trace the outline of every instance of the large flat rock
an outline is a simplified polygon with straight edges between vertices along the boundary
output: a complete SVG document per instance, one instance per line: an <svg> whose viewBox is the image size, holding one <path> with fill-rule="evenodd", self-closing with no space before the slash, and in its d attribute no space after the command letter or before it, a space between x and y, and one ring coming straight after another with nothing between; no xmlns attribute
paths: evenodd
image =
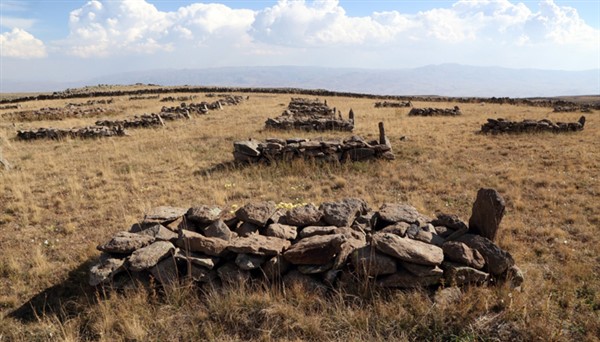
<svg viewBox="0 0 600 342"><path fill-rule="evenodd" d="M176 245L186 251L191 252L198 252L213 256L222 256L227 250L229 244L228 241L219 238L207 237L198 233L186 230L182 230L181 235L177 241Z"/></svg>
<svg viewBox="0 0 600 342"><path fill-rule="evenodd" d="M174 253L175 247L172 243L165 241L157 241L152 244L137 250L128 258L128 269L137 272L148 269L154 266L163 259Z"/></svg>
<svg viewBox="0 0 600 342"><path fill-rule="evenodd" d="M228 249L233 252L238 253L252 254L264 256L271 255L276 255L281 253L291 245L290 241L276 237L254 234L247 237L239 237L232 240Z"/></svg>
<svg viewBox="0 0 600 342"><path fill-rule="evenodd" d="M148 235L142 235L123 231L117 233L107 242L96 247L98 250L109 253L124 254L130 254L136 250L146 246L150 244L155 241L155 237Z"/></svg>
<svg viewBox="0 0 600 342"><path fill-rule="evenodd" d="M270 201L266 201L264 202L252 202L247 204L236 211L236 217L240 220L245 222L254 224L260 227L264 227L269 219L276 211L276 206L274 202Z"/></svg>
<svg viewBox="0 0 600 342"><path fill-rule="evenodd" d="M438 265L442 263L443 259L443 250L436 246L408 238L404 238L394 234L388 233L378 233L373 235L372 242L377 249L383 253L404 261L422 265Z"/></svg>
<svg viewBox="0 0 600 342"><path fill-rule="evenodd" d="M292 245L288 250L284 252L284 258L291 263L297 265L321 265L326 264L332 260L341 250L341 246L347 239L343 234L332 234L330 235L321 235L313 236L299 240L296 244Z"/></svg>

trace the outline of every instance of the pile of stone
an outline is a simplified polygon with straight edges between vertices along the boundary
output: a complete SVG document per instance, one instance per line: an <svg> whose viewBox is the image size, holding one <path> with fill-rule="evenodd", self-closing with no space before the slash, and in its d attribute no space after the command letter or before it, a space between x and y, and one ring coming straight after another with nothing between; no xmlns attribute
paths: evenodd
<svg viewBox="0 0 600 342"><path fill-rule="evenodd" d="M184 102L177 106L169 107L163 106L160 111L160 115L167 114L178 114L190 116L190 114L195 114L202 115L208 113L209 109L213 110L218 108L212 106L209 108L209 104L205 102L199 103L195 103L187 104Z"/></svg>
<svg viewBox="0 0 600 342"><path fill-rule="evenodd" d="M235 211L227 211L215 206L202 205L189 208L159 207L147 212L143 220L128 231L119 232L96 248L103 252L98 263L90 269L89 283L93 286L102 285L126 287L134 281L172 285L184 280L215 285L265 280L272 282L282 282L287 286L296 283L307 285L309 289L324 289L328 287L374 284L382 287L401 288L415 288L441 285L456 286L491 284L508 279L513 286L520 286L524 276L515 263L513 257L494 243L498 228L504 212L504 201L494 189L480 189L475 200L468 226L455 215L437 214L436 218L427 217L408 204L385 203L376 211L371 211L365 201L354 198L322 203L319 207L309 204L280 210L274 202L251 202Z"/></svg>
<svg viewBox="0 0 600 342"><path fill-rule="evenodd" d="M482 133L489 133L493 134L506 133L519 133L542 132L551 132L555 133L579 131L583 130L586 120L585 116L583 116L576 122L571 122L567 123L559 122L554 123L548 119L536 120L510 121L502 118L494 119L488 119L486 123L482 125L481 130Z"/></svg>
<svg viewBox="0 0 600 342"><path fill-rule="evenodd" d="M129 97L129 100L142 100L155 99L159 99L160 97L160 95L150 95L148 96L133 96Z"/></svg>
<svg viewBox="0 0 600 342"><path fill-rule="evenodd" d="M96 105L101 104L111 104L115 101L111 98L111 99L90 100L87 101L82 103L69 103L64 107L66 108L70 108L88 106Z"/></svg>
<svg viewBox="0 0 600 342"><path fill-rule="evenodd" d="M244 99L244 97L239 95L228 95L218 100L221 104L222 105L237 105L241 103ZM248 95L247 100L249 97Z"/></svg>
<svg viewBox="0 0 600 342"><path fill-rule="evenodd" d="M235 162L254 163L280 161L288 161L292 159L299 158L339 162L354 161L352 162L376 159L392 160L395 158L390 141L385 134L383 123L380 123L380 140L367 141L358 136L352 136L344 140L334 139L326 139L313 140L301 138L282 139L276 138L271 138L264 141L251 140L234 142L234 150L233 154Z"/></svg>
<svg viewBox="0 0 600 342"><path fill-rule="evenodd" d="M403 102L405 101L395 102L384 101L382 102L376 102L374 106L376 108L395 108L412 107L412 102L410 101Z"/></svg>
<svg viewBox="0 0 600 342"><path fill-rule="evenodd" d="M455 107L451 109L445 108L414 108L407 114L410 116L457 116L462 114L459 107L455 105Z"/></svg>
<svg viewBox="0 0 600 342"><path fill-rule="evenodd" d="M49 139L58 140L66 138L99 138L104 137L125 136L127 133L122 126L113 127L91 126L69 129L47 128L41 128L34 130L19 130L17 133L17 138L21 140L28 140Z"/></svg>
<svg viewBox="0 0 600 342"><path fill-rule="evenodd" d="M145 114L128 119L120 120L102 120L96 121L95 125L98 126L112 127L135 128L146 128L160 126L164 126L164 121L172 121L182 119L188 119L190 118L189 114L183 113L163 113L157 114L154 113L150 114Z"/></svg>
<svg viewBox="0 0 600 342"><path fill-rule="evenodd" d="M169 96L165 97L160 100L162 102L178 102L189 101L193 101L196 97L195 95L192 95L188 96L181 96L177 97Z"/></svg>
<svg viewBox="0 0 600 342"><path fill-rule="evenodd" d="M69 118L82 118L113 114L114 110L100 107L86 108L82 108L75 106L68 106L64 108L47 107L37 110L31 110L16 112L2 114L2 117L8 120L21 122L28 121L51 120L61 120Z"/></svg>
<svg viewBox="0 0 600 342"><path fill-rule="evenodd" d="M587 105L580 106L576 105L574 106L555 106L553 111L556 112L575 112L579 111L582 112L586 112L588 113L592 111L591 107Z"/></svg>
<svg viewBox="0 0 600 342"><path fill-rule="evenodd" d="M352 131L354 127L354 112L350 109L348 120L342 118L341 112L338 111L336 116L336 108L330 108L325 101L321 103L318 99L313 100L302 98L292 98L287 109L278 117L274 118L269 118L265 123L267 128L288 130L295 129L310 131L339 130L342 131Z"/></svg>

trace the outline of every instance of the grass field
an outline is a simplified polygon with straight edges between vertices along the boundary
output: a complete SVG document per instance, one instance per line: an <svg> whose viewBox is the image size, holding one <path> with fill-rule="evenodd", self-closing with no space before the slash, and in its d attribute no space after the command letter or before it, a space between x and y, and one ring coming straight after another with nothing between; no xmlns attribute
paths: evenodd
<svg viewBox="0 0 600 342"><path fill-rule="evenodd" d="M298 161L290 164L221 168L216 166L232 160L233 141L254 138L306 136L345 137L350 134L335 132L316 133L263 131L265 119L281 114L291 95L249 94L249 101L188 120L168 122L164 128L129 130L130 136L99 140L15 141L16 129L39 127L67 127L91 125L96 119L77 119L15 123L0 118L0 153L14 168L0 173L0 341L68 341L91 340L109 341L252 340L318 340L549 341L599 341L600 330L600 112L589 113L584 131L570 134L481 135L476 133L488 117L548 119L555 121L576 121L581 113L552 113L550 108L484 104L460 104L462 117L407 117L409 108L374 109L374 100L332 97L326 98L330 106L339 108L345 116L351 107L356 115L355 134L368 138L378 137L377 122L384 121L397 160L337 165ZM430 291L338 291L324 297L298 288L282 290L252 284L224 290L181 287L159 293L141 288L119 293L97 293L87 285L87 270L99 255L96 245L141 219L146 209L161 205L188 207L199 204L242 205L254 199L298 203L362 197L375 209L385 202L407 202L429 216L438 211L457 214L467 221L478 188L495 187L507 201L507 210L499 232L498 244L511 253L526 276L522 291L512 291L506 286L466 289L458 305L434 306ZM111 105L122 117L158 111L165 103L154 100L130 101L124 96ZM82 100L25 101L21 110L63 106L66 102L86 102ZM453 107L455 103L412 102L415 107Z"/></svg>

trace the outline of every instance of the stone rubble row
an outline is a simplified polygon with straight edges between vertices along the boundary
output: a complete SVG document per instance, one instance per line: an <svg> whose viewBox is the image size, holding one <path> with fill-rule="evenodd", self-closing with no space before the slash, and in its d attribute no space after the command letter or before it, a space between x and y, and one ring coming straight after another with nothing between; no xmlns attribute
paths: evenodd
<svg viewBox="0 0 600 342"><path fill-rule="evenodd" d="M410 101L401 101L397 102L389 101L384 101L382 102L376 102L374 105L375 108L395 108L412 107L412 102Z"/></svg>
<svg viewBox="0 0 600 342"><path fill-rule="evenodd" d="M2 114L2 117L8 120L20 122L30 121L53 120L62 120L70 118L81 118L94 117L102 115L108 115L114 113L114 110L100 107L86 108L81 108L76 106L68 105L63 108L47 107L36 110L27 110Z"/></svg>
<svg viewBox="0 0 600 342"><path fill-rule="evenodd" d="M342 131L352 131L354 127L354 113L351 108L349 114L349 119L343 119L340 111L329 107L326 100L322 102L317 99L313 100L304 98L292 98L286 110L279 116L275 118L269 118L265 123L266 128L273 129L289 130L296 129L311 131L337 130Z"/></svg>
<svg viewBox="0 0 600 342"><path fill-rule="evenodd" d="M377 212L370 209L365 201L355 198L323 203L318 207L308 203L288 209L279 209L274 202L251 202L235 211L228 211L216 206L201 205L190 208L160 207L148 211L141 222L133 225L129 231L118 232L110 239L97 247L102 253L97 264L90 268L89 281L91 286L104 285L122 288L139 281L150 284L152 280L163 285L175 284L184 279L216 285L264 279L274 282L282 281L287 285L299 282L314 289L351 284L374 284L381 287L412 288L442 285L447 286L462 286L470 284L491 284L508 279L513 287L520 286L524 276L515 263L513 257L493 242L504 212L504 201L494 189L479 189L468 225L456 216L439 213L433 218L425 216L408 204L384 203Z"/></svg>
<svg viewBox="0 0 600 342"><path fill-rule="evenodd" d="M519 122L507 120L502 118L494 119L489 118L486 123L482 125L481 130L482 133L489 133L493 134L506 133L542 132L551 132L555 133L579 131L583 130L586 120L585 116L583 116L576 122L571 122L567 123L559 122L555 123L547 119L537 120L524 120Z"/></svg>
<svg viewBox="0 0 600 342"><path fill-rule="evenodd" d="M455 107L451 109L445 108L414 108L407 114L410 116L457 116L462 114L459 107L455 105Z"/></svg>
<svg viewBox="0 0 600 342"><path fill-rule="evenodd" d="M121 126L117 127L89 126L69 129L49 128L41 128L29 130L21 130L17 131L17 139L24 140L28 140L49 139L58 140L66 138L96 138L120 136L124 136L128 134Z"/></svg>
<svg viewBox="0 0 600 342"><path fill-rule="evenodd" d="M384 126L379 123L380 135L379 140L367 141L358 136L352 136L344 140L330 139L313 140L302 138L290 138L286 139L270 138L263 141L252 139L234 142L234 149L233 154L235 162L251 163L270 162L282 160L286 161L297 158L323 160L337 162L370 160L371 159L384 159L391 160L395 159L390 141L386 136Z"/></svg>

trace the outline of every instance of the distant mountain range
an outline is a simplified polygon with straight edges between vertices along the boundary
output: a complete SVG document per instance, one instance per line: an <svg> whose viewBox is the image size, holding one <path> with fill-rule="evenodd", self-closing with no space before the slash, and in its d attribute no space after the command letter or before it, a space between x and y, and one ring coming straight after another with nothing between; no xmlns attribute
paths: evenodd
<svg viewBox="0 0 600 342"><path fill-rule="evenodd" d="M593 95L600 94L600 69L583 71L559 71L528 69L513 69L497 67L480 67L451 64L425 66L417 68L388 70L282 66L258 67L233 67L198 69L164 69L119 73L81 81L56 83L51 81L43 82L23 82L12 80L1 80L3 92L55 91L88 85L149 83L170 86L179 85L265 87L288 87L378 94L383 95L427 95L493 97L543 97L567 95Z"/></svg>

